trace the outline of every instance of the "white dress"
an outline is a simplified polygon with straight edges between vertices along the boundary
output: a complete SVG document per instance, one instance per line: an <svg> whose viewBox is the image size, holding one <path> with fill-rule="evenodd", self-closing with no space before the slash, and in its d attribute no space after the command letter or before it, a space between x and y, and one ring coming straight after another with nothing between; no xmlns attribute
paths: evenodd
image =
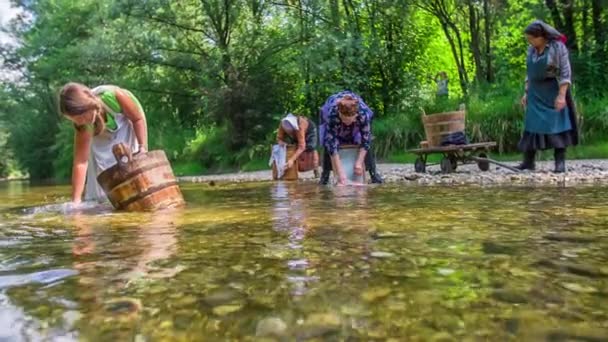
<svg viewBox="0 0 608 342"><path fill-rule="evenodd" d="M86 178L85 193L85 200L107 201L107 196L97 181L97 177L100 173L116 164L116 160L112 152L112 147L116 144L123 143L130 147L134 153L139 150L139 146L132 123L125 115L112 111L106 104L105 109L113 115L117 125L116 130L111 130L107 128L98 135L93 137L91 144ZM107 91L113 91L118 88L112 86L100 86L91 90L96 96Z"/></svg>

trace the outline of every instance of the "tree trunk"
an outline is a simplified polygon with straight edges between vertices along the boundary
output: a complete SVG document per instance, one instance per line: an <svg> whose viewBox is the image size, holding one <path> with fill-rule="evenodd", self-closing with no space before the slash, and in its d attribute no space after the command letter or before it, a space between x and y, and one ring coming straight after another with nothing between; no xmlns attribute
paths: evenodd
<svg viewBox="0 0 608 342"><path fill-rule="evenodd" d="M545 0L546 5L548 8L551 14L551 16L556 27L560 29L564 26L561 17L560 12L555 1L556 0Z"/></svg>
<svg viewBox="0 0 608 342"><path fill-rule="evenodd" d="M462 67L461 68L460 60L453 37L451 36L449 28L447 24L442 23L442 28L450 45L452 52L454 58L456 63L459 75L459 79L462 91L465 95L467 93L467 89L466 84L467 84L466 77L463 73L467 71Z"/></svg>
<svg viewBox="0 0 608 342"><path fill-rule="evenodd" d="M574 20L574 0L562 0L562 4L564 17L564 25L562 31L568 38L567 44L571 51L578 51L578 47L577 36L575 28Z"/></svg>
<svg viewBox="0 0 608 342"><path fill-rule="evenodd" d="M472 0L468 0L469 22L469 28L471 37L470 46L475 66L475 78L476 82L481 82L484 78L484 67L482 63L481 54L480 32L479 21L480 18Z"/></svg>
<svg viewBox="0 0 608 342"><path fill-rule="evenodd" d="M581 20L582 32L583 36L582 37L582 44L581 49L584 51L588 49L590 41L589 14L588 16L589 10L589 6L587 6L587 0L581 0L581 6L582 16Z"/></svg>
<svg viewBox="0 0 608 342"><path fill-rule="evenodd" d="M467 93L466 89L469 82L468 74L467 74L465 61L463 44L461 35L460 31L456 25L452 22L448 22L452 29L452 30L456 36L456 40L458 44L459 54L460 61L459 68L462 74L462 79L464 80L464 84L462 84L463 90L464 95Z"/></svg>
<svg viewBox="0 0 608 342"><path fill-rule="evenodd" d="M489 3L489 0L484 0L483 4L484 6L484 15L485 37L485 50L486 74L486 81L490 83L494 81L494 73L492 65L491 38L492 22Z"/></svg>
<svg viewBox="0 0 608 342"><path fill-rule="evenodd" d="M603 12L602 2L605 2L605 0L592 0L592 18L593 30L596 43L598 50L605 49L606 43L606 29L602 23L602 10Z"/></svg>
<svg viewBox="0 0 608 342"><path fill-rule="evenodd" d="M576 35L576 32L574 28L574 0L561 0L560 4L558 5L555 0L544 0L550 12L556 28L561 32L566 35L568 39L567 44L570 50L574 51L578 50ZM560 11L560 5L563 9L563 19Z"/></svg>
<svg viewBox="0 0 608 342"><path fill-rule="evenodd" d="M330 3L331 20L333 27L332 29L337 31L341 31L341 25L339 9L339 4L338 0L331 0Z"/></svg>

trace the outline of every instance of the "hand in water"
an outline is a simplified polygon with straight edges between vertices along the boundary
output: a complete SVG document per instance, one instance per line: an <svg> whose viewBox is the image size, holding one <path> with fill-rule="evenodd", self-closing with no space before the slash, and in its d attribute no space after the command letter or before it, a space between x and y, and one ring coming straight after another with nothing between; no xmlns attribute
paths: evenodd
<svg viewBox="0 0 608 342"><path fill-rule="evenodd" d="M336 186L344 186L348 185L348 179L347 181L346 177L340 177L337 182Z"/></svg>
<svg viewBox="0 0 608 342"><path fill-rule="evenodd" d="M79 200L78 201L74 201L70 202L64 204L64 207L62 211L65 213L69 213L79 211L84 208L84 207L83 203Z"/></svg>

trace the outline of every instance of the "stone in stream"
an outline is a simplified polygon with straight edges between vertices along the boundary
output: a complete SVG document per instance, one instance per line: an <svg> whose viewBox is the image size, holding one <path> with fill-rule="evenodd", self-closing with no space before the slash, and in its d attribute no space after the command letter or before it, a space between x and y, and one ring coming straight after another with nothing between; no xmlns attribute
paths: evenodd
<svg viewBox="0 0 608 342"><path fill-rule="evenodd" d="M528 300L524 294L512 290L502 289L497 290L493 290L491 295L493 298L503 302L515 304L523 304L528 302Z"/></svg>
<svg viewBox="0 0 608 342"><path fill-rule="evenodd" d="M569 262L554 261L547 259L543 259L539 261L538 260L537 265L543 266L555 269L561 271L566 271L570 273L583 276L599 278L602 277L608 277L608 269L600 267L596 267L588 265L577 264Z"/></svg>
<svg viewBox="0 0 608 342"><path fill-rule="evenodd" d="M298 339L309 339L317 337L322 337L339 332L341 327L341 320L339 316L333 313L316 313L308 316L307 318L301 326L297 328L296 335Z"/></svg>
<svg viewBox="0 0 608 342"><path fill-rule="evenodd" d="M345 305L341 307L340 311L344 316L361 317L367 317L372 316L373 313L366 307L362 305L352 304L348 304L350 305Z"/></svg>
<svg viewBox="0 0 608 342"><path fill-rule="evenodd" d="M212 309L212 311L215 315L219 316L223 316L240 311L244 306L243 304L239 303L235 303L233 304L229 304L217 306Z"/></svg>
<svg viewBox="0 0 608 342"><path fill-rule="evenodd" d="M482 248L485 254L503 254L510 255L514 254L515 248L511 246L501 244L491 241L484 241L482 244Z"/></svg>
<svg viewBox="0 0 608 342"><path fill-rule="evenodd" d="M64 312L62 316L63 320L68 327L72 328L76 322L82 318L82 314L78 311L74 310L69 310L65 312Z"/></svg>
<svg viewBox="0 0 608 342"><path fill-rule="evenodd" d="M274 317L268 317L258 322L256 329L256 337L275 337L279 338L285 336L287 332L287 325L282 319Z"/></svg>
<svg viewBox="0 0 608 342"><path fill-rule="evenodd" d="M608 331L602 330L598 330L596 331L588 329L584 329L582 332L581 329L565 329L561 330L552 330L545 333L545 341L570 341L593 342L603 342L608 341Z"/></svg>
<svg viewBox="0 0 608 342"><path fill-rule="evenodd" d="M106 312L119 318L125 320L132 320L139 316L142 306L141 302L137 299L133 298L117 298L109 301L105 303L104 308Z"/></svg>
<svg viewBox="0 0 608 342"><path fill-rule="evenodd" d="M389 252L377 251L375 251L370 253L370 256L376 258L390 258L394 257L394 254Z"/></svg>
<svg viewBox="0 0 608 342"><path fill-rule="evenodd" d="M240 293L231 289L216 289L218 290L213 290L206 294L203 298L203 302L208 305L213 307L228 303L240 297Z"/></svg>
<svg viewBox="0 0 608 342"><path fill-rule="evenodd" d="M444 276L448 276L451 275L455 273L455 270L447 268L441 268L437 271L440 275Z"/></svg>
<svg viewBox="0 0 608 342"><path fill-rule="evenodd" d="M431 337L430 341L435 342L456 342L457 340L448 333L446 332L440 332L435 334Z"/></svg>
<svg viewBox="0 0 608 342"><path fill-rule="evenodd" d="M361 298L366 302L373 302L386 297L391 293L391 289L389 288L377 287L379 288L372 288L365 291L361 294Z"/></svg>
<svg viewBox="0 0 608 342"><path fill-rule="evenodd" d="M576 293L597 293L598 291L597 289L591 286L583 285L575 283L562 283L561 286L566 289Z"/></svg>
<svg viewBox="0 0 608 342"><path fill-rule="evenodd" d="M370 236L374 239L379 239L398 238L402 238L407 236L407 235L402 233L386 232L373 232Z"/></svg>
<svg viewBox="0 0 608 342"><path fill-rule="evenodd" d="M598 240L598 237L582 235L581 234L565 233L550 233L543 236L547 240L564 242L583 243L590 243Z"/></svg>
<svg viewBox="0 0 608 342"><path fill-rule="evenodd" d="M195 296L191 295L185 295L173 301L172 304L177 307L191 306L191 305L195 304L198 300L199 299Z"/></svg>

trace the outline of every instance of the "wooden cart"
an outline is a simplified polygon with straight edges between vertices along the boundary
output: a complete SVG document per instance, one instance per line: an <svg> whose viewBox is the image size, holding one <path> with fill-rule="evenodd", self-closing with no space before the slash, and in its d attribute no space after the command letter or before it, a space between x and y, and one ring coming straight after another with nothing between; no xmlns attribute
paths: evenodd
<svg viewBox="0 0 608 342"><path fill-rule="evenodd" d="M487 142L459 145L453 145L441 146L443 139L447 136L456 133L465 131L465 109L457 111L427 115L423 113L422 117L426 138L421 144L420 148L408 151L418 155L415 164L415 171L422 173L426 171L428 155L438 153L444 155L439 164L443 173L450 173L456 170L459 162L463 164L472 163L476 163L481 171L488 171L490 163L496 164L515 172L519 172L519 170L488 158L489 150L497 145L496 142Z"/></svg>
<svg viewBox="0 0 608 342"><path fill-rule="evenodd" d="M489 164L497 162L487 158L490 148L497 146L495 142L480 143L463 145L454 145L433 147L421 148L408 151L418 155L415 164L415 171L421 173L426 172L427 162L428 155L435 154L444 154L439 164L443 173L450 173L456 170L459 162L463 164L476 163L481 171L485 171L489 170Z"/></svg>

